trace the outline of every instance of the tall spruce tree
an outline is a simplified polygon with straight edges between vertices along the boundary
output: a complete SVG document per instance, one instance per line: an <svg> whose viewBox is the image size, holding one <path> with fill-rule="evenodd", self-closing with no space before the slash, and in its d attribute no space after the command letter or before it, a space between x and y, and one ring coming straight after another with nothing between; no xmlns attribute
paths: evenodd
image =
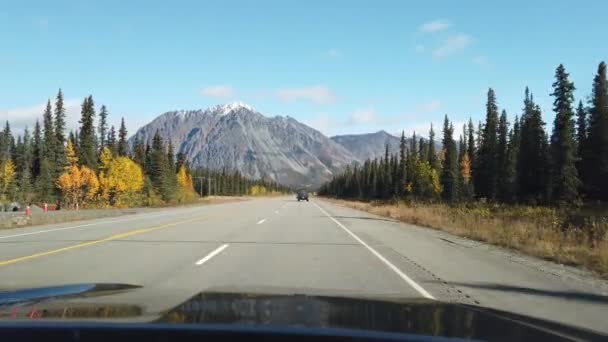
<svg viewBox="0 0 608 342"><path fill-rule="evenodd" d="M97 155L97 147L94 123L95 114L94 103L92 96L88 96L83 102L82 107L81 114L79 136L78 157L80 164L97 171L98 160Z"/></svg>
<svg viewBox="0 0 608 342"><path fill-rule="evenodd" d="M594 79L589 110L589 123L587 145L588 152L583 173L586 179L586 188L590 198L599 200L608 201L608 85L606 71L606 64L602 61L598 67L597 73Z"/></svg>
<svg viewBox="0 0 608 342"><path fill-rule="evenodd" d="M505 168L505 179L506 187L503 193L503 201L509 202L513 202L517 201L517 197L519 186L517 175L517 164L519 155L520 143L521 139L519 118L516 116L513 124L513 128L509 131L509 137L507 151L507 158Z"/></svg>
<svg viewBox="0 0 608 342"><path fill-rule="evenodd" d="M428 160L429 163L433 169L439 171L440 167L439 161L435 147L435 132L434 132L432 124L431 125L429 135Z"/></svg>
<svg viewBox="0 0 608 342"><path fill-rule="evenodd" d="M546 192L548 181L548 162L547 139L544 127L545 123L542 120L542 114L539 106L534 103L533 97L526 86L524 104L524 110L522 115L520 128L521 134L519 154L517 165L518 170L517 175L519 182L519 198L525 202L538 203L546 200Z"/></svg>
<svg viewBox="0 0 608 342"><path fill-rule="evenodd" d="M100 151L105 147L107 147L107 143L108 125L107 120L109 114L105 105L102 105L100 109L99 116L99 121L97 130L98 130L99 141L99 145Z"/></svg>
<svg viewBox="0 0 608 342"><path fill-rule="evenodd" d="M406 142L404 131L402 131L401 140L400 138L399 155L399 195L401 196L405 195L406 183L406 172L407 168L406 163L406 151L407 147ZM367 172L368 166L370 165L364 164L364 171Z"/></svg>
<svg viewBox="0 0 608 342"><path fill-rule="evenodd" d="M109 131L108 130L107 143L108 148L112 151L113 155L116 155L118 152L118 148L116 132L115 128L112 124Z"/></svg>
<svg viewBox="0 0 608 342"><path fill-rule="evenodd" d="M56 145L55 150L55 159L56 175L60 175L63 171L63 169L66 164L66 156L65 145L66 139L65 135L66 123L66 112L62 90L59 88L56 98L54 112L54 123L55 141Z"/></svg>
<svg viewBox="0 0 608 342"><path fill-rule="evenodd" d="M577 137L576 141L577 145L577 161L576 165L578 174L582 184L582 190L585 191L585 186L588 182L585 174L584 175L585 167L585 162L588 158L588 154L587 147L588 143L587 139L588 135L588 118L587 111L583 105L582 101L579 101L576 111L577 123Z"/></svg>
<svg viewBox="0 0 608 342"><path fill-rule="evenodd" d="M496 155L498 167L497 190L497 196L502 202L507 200L509 189L509 185L507 172L508 156L508 130L509 130L506 111L503 110L500 117L498 127L498 136L497 153Z"/></svg>
<svg viewBox="0 0 608 342"><path fill-rule="evenodd" d="M498 152L498 109L496 101L496 96L494 91L491 87L487 92L486 115L486 121L483 130L481 142L479 146L478 166L475 175L479 182L475 186L477 194L481 197L484 197L490 200L495 200L497 192L498 164L497 156Z"/></svg>
<svg viewBox="0 0 608 342"><path fill-rule="evenodd" d="M30 133L27 127L25 127L22 142L18 152L17 164L18 175L17 184L19 189L18 194L18 199L27 202L31 201L32 189L32 177L31 173L32 157L32 150Z"/></svg>
<svg viewBox="0 0 608 342"><path fill-rule="evenodd" d="M121 124L119 130L118 152L119 157L120 156L127 156L128 152L128 148L127 137L128 134L127 129L125 123L124 117L122 118L121 119Z"/></svg>
<svg viewBox="0 0 608 342"><path fill-rule="evenodd" d="M576 151L574 114L572 106L574 99L573 92L575 88L573 83L568 79L569 75L561 63L557 68L555 74L555 81L553 84L553 91L551 95L555 97L553 110L556 114L553 126L550 149L551 153L551 193L553 200L561 202L570 202L578 198L578 192L580 184L576 167Z"/></svg>
<svg viewBox="0 0 608 342"><path fill-rule="evenodd" d="M48 100L43 116L43 121L44 151L44 155L49 161L49 167L53 168L56 155L56 147L57 149L56 137L54 129L52 108L50 100Z"/></svg>
<svg viewBox="0 0 608 342"><path fill-rule="evenodd" d="M39 177L40 173L41 160L43 153L43 145L42 134L40 124L38 118L35 123L33 135L31 148L32 152L32 156L31 169L32 179L35 180Z"/></svg>
<svg viewBox="0 0 608 342"><path fill-rule="evenodd" d="M456 201L458 194L457 180L458 172L458 167L456 145L453 138L453 126L446 115L444 120L443 137L442 143L444 151L444 157L443 166L441 174L441 184L443 189L442 198L448 202L452 202Z"/></svg>

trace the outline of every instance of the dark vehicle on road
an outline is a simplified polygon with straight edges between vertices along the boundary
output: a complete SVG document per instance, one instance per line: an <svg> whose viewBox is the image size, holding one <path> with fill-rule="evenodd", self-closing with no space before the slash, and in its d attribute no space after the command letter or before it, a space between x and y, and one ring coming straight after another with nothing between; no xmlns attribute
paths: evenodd
<svg viewBox="0 0 608 342"><path fill-rule="evenodd" d="M192 341L206 339L228 341L253 340L280 341L443 341L454 338L493 341L525 341L606 340L608 336L592 331L503 311L476 306L443 302L418 298L411 299L361 298L338 297L319 295L287 294L229 291L220 289L199 293L166 308L151 309L149 304L160 298L170 298L158 290L127 284L75 284L70 285L0 292L0 339L4 341L40 340L49 341L99 341L103 340L124 341ZM130 296L140 291L141 296Z"/></svg>
<svg viewBox="0 0 608 342"><path fill-rule="evenodd" d="M309 195L307 191L305 190L299 190L296 197L298 201L305 200L305 201L309 201Z"/></svg>

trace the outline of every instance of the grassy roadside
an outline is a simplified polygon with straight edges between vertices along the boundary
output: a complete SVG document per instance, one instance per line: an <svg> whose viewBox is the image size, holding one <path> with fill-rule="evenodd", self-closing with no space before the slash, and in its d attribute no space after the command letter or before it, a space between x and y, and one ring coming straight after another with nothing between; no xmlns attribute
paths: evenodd
<svg viewBox="0 0 608 342"><path fill-rule="evenodd" d="M442 204L415 204L400 202L393 203L363 202L323 198L333 203L402 221L408 223L445 231L455 235L524 252L529 255L564 264L583 267L594 272L604 278L608 278L608 221L604 219L583 219L557 208L521 206L504 206L474 205L453 207Z"/></svg>
<svg viewBox="0 0 608 342"><path fill-rule="evenodd" d="M219 204L247 200L249 197L237 196L210 196L212 197L197 198L184 203L174 204L166 204L150 207L122 208L100 208L90 209L50 211L47 213L40 211L33 211L30 217L25 217L24 212L8 213L3 213L0 216L0 229L9 229L47 224L65 223L69 222L121 216L154 211L155 209L164 208L168 208L191 207L195 206Z"/></svg>

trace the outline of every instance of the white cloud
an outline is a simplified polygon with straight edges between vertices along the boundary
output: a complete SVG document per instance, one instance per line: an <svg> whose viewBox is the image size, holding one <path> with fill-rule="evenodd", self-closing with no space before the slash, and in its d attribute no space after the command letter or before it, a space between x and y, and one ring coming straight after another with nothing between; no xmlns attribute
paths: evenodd
<svg viewBox="0 0 608 342"><path fill-rule="evenodd" d="M280 89L275 93L281 100L287 102L291 102L299 100L307 100L317 104L324 104L333 103L335 100L335 96L332 91L325 86L321 85L316 86L300 88L290 88Z"/></svg>
<svg viewBox="0 0 608 342"><path fill-rule="evenodd" d="M419 32L424 33L430 33L439 32L448 29L451 25L450 23L444 20L440 19L438 19L425 23L419 27Z"/></svg>
<svg viewBox="0 0 608 342"><path fill-rule="evenodd" d="M437 48L433 51L433 57L438 58L443 58L453 54L458 53L463 51L473 42L473 38L469 35L461 33L449 37L444 41L443 41L442 45Z"/></svg>
<svg viewBox="0 0 608 342"><path fill-rule="evenodd" d="M332 48L328 50L327 55L331 58L336 58L341 57L342 54L341 51L335 48Z"/></svg>
<svg viewBox="0 0 608 342"><path fill-rule="evenodd" d="M234 96L234 92L233 88L229 85L220 85L216 86L212 86L208 87L202 89L201 94L204 96L216 98L228 98Z"/></svg>
<svg viewBox="0 0 608 342"><path fill-rule="evenodd" d="M485 56L484 56L478 55L480 56L475 56L472 60L473 63L480 66L484 67L489 66L489 62Z"/></svg>
<svg viewBox="0 0 608 342"><path fill-rule="evenodd" d="M6 109L0 109L0 118L2 118L3 124L7 119L11 126L12 131L17 134L21 134L26 126L28 127L31 133L34 127L37 118L42 126L42 117L46 106L46 102L35 105ZM80 110L81 100L75 99L64 99L64 105L66 109L66 129L69 130L77 128L80 117ZM54 100L52 98L50 103L54 104Z"/></svg>
<svg viewBox="0 0 608 342"><path fill-rule="evenodd" d="M348 122L351 125L364 125L377 123L378 119L374 109L369 107L368 109L359 109L354 111L350 116Z"/></svg>
<svg viewBox="0 0 608 342"><path fill-rule="evenodd" d="M424 52L425 50L425 46L421 44L415 46L415 52L420 53Z"/></svg>

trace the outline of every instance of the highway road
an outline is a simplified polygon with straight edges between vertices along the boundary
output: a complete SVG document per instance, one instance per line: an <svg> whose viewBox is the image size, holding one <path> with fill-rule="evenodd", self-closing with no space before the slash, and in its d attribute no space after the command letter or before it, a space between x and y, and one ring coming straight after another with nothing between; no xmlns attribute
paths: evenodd
<svg viewBox="0 0 608 342"><path fill-rule="evenodd" d="M143 301L150 310L166 310L197 293L208 290L273 293L292 293L401 298L422 297L492 307L608 332L608 297L602 288L604 281L592 283L556 270L543 262L521 258L485 245L332 204L314 197L310 202L298 202L292 197L256 199L208 206L160 209L156 212L86 221L0 231L0 288L23 288L78 283L121 283L141 285L142 289L104 299L120 302Z"/></svg>

